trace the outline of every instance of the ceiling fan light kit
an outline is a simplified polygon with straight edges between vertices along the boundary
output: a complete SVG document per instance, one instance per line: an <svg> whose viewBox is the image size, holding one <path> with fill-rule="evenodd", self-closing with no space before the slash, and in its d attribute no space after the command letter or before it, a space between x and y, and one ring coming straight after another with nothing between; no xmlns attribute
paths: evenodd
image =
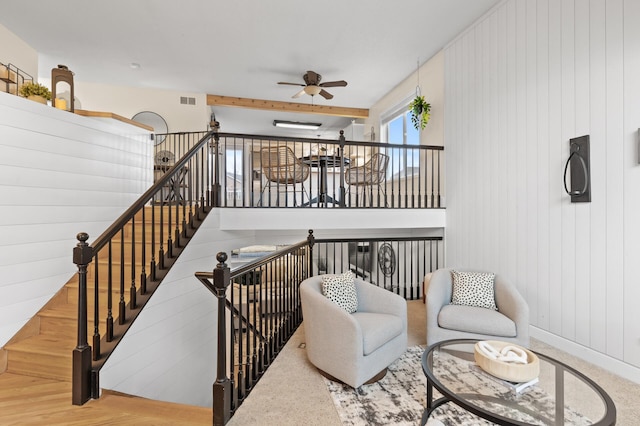
<svg viewBox="0 0 640 426"><path fill-rule="evenodd" d="M309 130L317 130L322 125L321 123L305 122L301 122L281 120L274 120L272 124L276 127Z"/></svg>
<svg viewBox="0 0 640 426"><path fill-rule="evenodd" d="M307 86L303 89L306 94L313 96L318 95L322 90L319 86L313 85L309 85L311 86Z"/></svg>
<svg viewBox="0 0 640 426"><path fill-rule="evenodd" d="M321 75L313 71L308 71L303 76L304 83L278 82L278 84L300 86L304 88L292 96L292 98L297 98L305 94L312 96L318 95L318 94L328 100L333 98L333 95L323 89L329 87L343 87L347 86L347 82L343 80L320 83L321 79Z"/></svg>

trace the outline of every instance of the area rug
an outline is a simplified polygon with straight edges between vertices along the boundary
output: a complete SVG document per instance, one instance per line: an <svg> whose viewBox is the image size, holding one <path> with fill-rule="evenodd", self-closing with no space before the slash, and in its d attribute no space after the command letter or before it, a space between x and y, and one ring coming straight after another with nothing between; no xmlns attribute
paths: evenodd
<svg viewBox="0 0 640 426"><path fill-rule="evenodd" d="M343 425L353 426L376 425L419 425L426 405L426 379L421 366L421 358L424 348L417 346L408 349L402 357L389 366L386 376L380 381L354 389L347 385L331 381L325 378L325 382L329 390ZM430 417L436 419L447 425L489 425L493 424L463 410L452 404L447 404L443 407L438 407ZM434 397L441 397L434 389Z"/></svg>
<svg viewBox="0 0 640 426"><path fill-rule="evenodd" d="M422 370L421 359L424 348L417 346L408 349L402 357L389 366L386 376L378 382L355 389L343 384L324 379L329 390L343 425L351 426L372 425L419 425L426 405L426 378ZM494 425L466 411L451 403L440 406L432 413L428 424L452 426ZM537 387L532 387L518 397L528 399L531 411L549 419L553 417L554 399ZM444 359L440 361L448 373L455 376L469 385L481 380L486 384L478 375L486 374L470 361L469 365ZM565 424L580 425L592 424L588 419L568 408L565 412ZM505 392L504 384L495 383L495 394L510 398ZM547 424L523 413L522 421L533 424ZM434 400L441 396L434 388ZM492 407L498 411L501 407ZM440 356L446 357L442 352Z"/></svg>

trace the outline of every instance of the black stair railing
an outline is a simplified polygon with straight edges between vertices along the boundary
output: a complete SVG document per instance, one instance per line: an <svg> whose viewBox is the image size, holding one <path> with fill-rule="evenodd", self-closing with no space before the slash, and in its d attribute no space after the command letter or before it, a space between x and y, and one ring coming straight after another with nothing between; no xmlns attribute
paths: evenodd
<svg viewBox="0 0 640 426"><path fill-rule="evenodd" d="M78 327L77 346L73 352L72 403L80 406L90 399L99 397L99 371L167 273L212 207L219 205L220 187L218 172L219 137L216 128L208 133L165 135L164 143L175 143L190 147L178 161L162 159L154 167L155 183L105 231L89 245L87 233L78 233L78 243L73 252L73 261L78 267ZM92 328L89 324L90 302L93 303ZM91 330L93 335L89 346L87 334ZM93 290L93 298L88 294Z"/></svg>
<svg viewBox="0 0 640 426"><path fill-rule="evenodd" d="M305 279L313 275L353 271L359 278L400 295L409 300L420 298L425 275L439 268L443 255L443 238L439 236L387 237L336 239L317 239L311 229L306 240L279 250L231 270L227 263L229 259L226 253L217 253L217 267L211 272L198 272L194 275L215 295L217 308L217 356L216 379L213 385L213 424L222 426L228 422L303 320L298 286Z"/></svg>
<svg viewBox="0 0 640 426"><path fill-rule="evenodd" d="M243 402L303 320L298 287L301 282L310 276L313 241L312 230L307 240L278 250L269 255L247 263L231 271L227 263L228 257L226 253L217 253L218 264L212 272L198 272L194 275L217 297L217 378L213 385L213 425L224 425Z"/></svg>

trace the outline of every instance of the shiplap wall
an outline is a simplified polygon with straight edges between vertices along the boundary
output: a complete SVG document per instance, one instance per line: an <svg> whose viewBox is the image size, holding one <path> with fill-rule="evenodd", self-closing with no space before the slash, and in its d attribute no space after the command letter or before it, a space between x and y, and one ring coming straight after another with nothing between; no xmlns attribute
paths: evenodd
<svg viewBox="0 0 640 426"><path fill-rule="evenodd" d="M72 262L72 249L77 244L76 235L80 232L89 232L91 241L97 237L134 201L152 184L153 148L147 131L114 120L86 118L11 95L0 93L0 346L4 345L40 307L55 294L77 269Z"/></svg>
<svg viewBox="0 0 640 426"><path fill-rule="evenodd" d="M638 381L640 361L640 284L637 259L640 255L640 166L638 162L637 133L640 122L640 2L636 0L510 0L500 4L445 48L447 224L447 264L492 269L513 280L530 305L533 330L578 352L591 352L602 363L621 361L620 367L630 366ZM572 204L563 187L563 168L569 154L569 138L590 134L592 203Z"/></svg>

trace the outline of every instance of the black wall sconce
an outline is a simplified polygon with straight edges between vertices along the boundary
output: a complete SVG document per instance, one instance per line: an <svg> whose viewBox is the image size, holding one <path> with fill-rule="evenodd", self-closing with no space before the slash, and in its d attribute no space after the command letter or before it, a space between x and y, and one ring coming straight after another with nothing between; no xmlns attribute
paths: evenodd
<svg viewBox="0 0 640 426"><path fill-rule="evenodd" d="M564 174L564 186L565 190L571 197L571 202L591 202L590 179L590 145L589 134L581 137L570 139L570 155L565 165ZM570 164L570 188L567 187L567 172Z"/></svg>

